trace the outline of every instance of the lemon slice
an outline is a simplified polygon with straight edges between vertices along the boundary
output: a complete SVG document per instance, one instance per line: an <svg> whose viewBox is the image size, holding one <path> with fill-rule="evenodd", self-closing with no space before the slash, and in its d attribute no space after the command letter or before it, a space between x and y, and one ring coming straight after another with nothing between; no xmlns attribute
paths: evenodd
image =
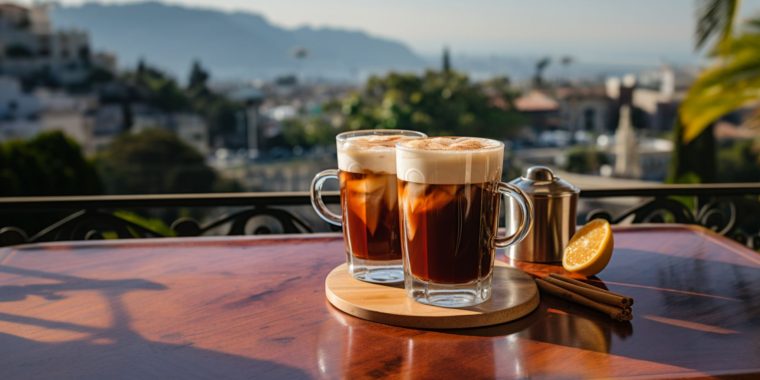
<svg viewBox="0 0 760 380"><path fill-rule="evenodd" d="M565 270L581 274L587 276L592 276L602 271L608 264L612 254L614 244L612 231L610 225L606 220L600 219L595 219L588 223L575 233L565 249L562 263Z"/></svg>

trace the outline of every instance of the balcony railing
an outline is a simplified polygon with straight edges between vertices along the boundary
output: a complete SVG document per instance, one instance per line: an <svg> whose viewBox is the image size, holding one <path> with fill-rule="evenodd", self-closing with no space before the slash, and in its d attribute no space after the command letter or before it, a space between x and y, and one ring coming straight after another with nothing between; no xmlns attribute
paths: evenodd
<svg viewBox="0 0 760 380"><path fill-rule="evenodd" d="M168 194L162 195L88 196L32 197L0 198L0 246L34 242L112 238L134 238L180 236L268 234L272 233L306 233L336 230L315 217L310 207L309 195L305 192L285 193ZM701 225L738 241L752 248L760 247L760 184L669 185L652 187L588 189L582 191L579 222L600 217L615 223L681 223ZM158 215L160 219L172 218L168 228L158 229L124 216L118 212L123 210ZM338 193L328 193L324 199L326 203L337 207L339 200ZM33 229L23 227L30 222L44 225ZM216 209L218 216L211 212L199 212Z"/></svg>

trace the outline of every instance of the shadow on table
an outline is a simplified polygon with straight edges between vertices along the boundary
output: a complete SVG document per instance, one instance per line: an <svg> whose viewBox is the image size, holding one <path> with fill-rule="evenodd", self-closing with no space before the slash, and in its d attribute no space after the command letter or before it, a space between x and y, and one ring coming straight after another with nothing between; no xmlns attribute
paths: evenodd
<svg viewBox="0 0 760 380"><path fill-rule="evenodd" d="M162 284L141 279L101 280L64 275L0 265L0 272L25 278L33 277L46 280L40 283L21 285L0 286L0 322L11 322L14 330L0 331L0 371L3 379L32 379L36 378L77 379L109 379L198 378L270 378L299 379L310 378L307 374L298 369L267 361L259 360L193 347L192 342L181 344L160 343L146 340L131 328L131 319L122 302L122 297L131 291L161 291L167 288ZM74 291L97 291L107 300L112 320L111 326L103 328L53 320L43 319L2 312L2 303L7 302L17 302L31 296L39 296L54 302L65 298L67 293ZM87 336L82 338L57 342L43 342L35 339L35 327L64 332L63 336ZM50 337L42 333L40 337ZM49 334L54 337L62 334Z"/></svg>

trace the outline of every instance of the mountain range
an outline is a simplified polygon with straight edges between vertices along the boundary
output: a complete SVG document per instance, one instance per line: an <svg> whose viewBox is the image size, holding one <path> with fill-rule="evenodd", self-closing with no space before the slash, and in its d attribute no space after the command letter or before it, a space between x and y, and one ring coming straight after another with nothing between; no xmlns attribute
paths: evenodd
<svg viewBox="0 0 760 380"><path fill-rule="evenodd" d="M225 12L208 9L191 8L154 2L111 4L86 3L78 6L57 6L50 12L54 28L74 28L88 30L94 49L116 53L120 67L135 66L140 58L184 79L194 60L199 60L218 79L246 79L265 78L294 73L332 78L353 79L364 73L397 70L421 69L427 63L401 42L375 36L359 31L331 28L300 27L291 29L274 25L261 15L248 12ZM300 60L293 54L297 51L306 52L306 56Z"/></svg>

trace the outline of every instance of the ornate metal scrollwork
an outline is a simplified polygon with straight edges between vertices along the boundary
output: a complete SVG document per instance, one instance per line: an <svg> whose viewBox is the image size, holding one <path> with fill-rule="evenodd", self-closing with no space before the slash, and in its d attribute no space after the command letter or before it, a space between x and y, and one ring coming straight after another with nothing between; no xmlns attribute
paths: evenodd
<svg viewBox="0 0 760 380"><path fill-rule="evenodd" d="M718 233L734 238L751 247L755 247L755 241L760 243L759 239L744 234L739 227L738 222L740 213L735 202L736 198L714 198L703 204L689 207L687 203L668 197L656 197L646 202L632 208L614 217L607 211L598 209L589 212L586 217L587 221L598 218L605 219L614 224L629 222L634 224L643 223L676 223L701 225Z"/></svg>
<svg viewBox="0 0 760 380"><path fill-rule="evenodd" d="M64 217L31 237L25 231L8 224L0 225L0 246L42 241L98 239L103 238L136 238L174 236L241 235L279 233L307 233L326 228L326 224L310 225L285 208L292 206L309 207L310 201L309 193L231 193L227 194L197 194L17 198L0 198L0 212L26 213L30 210L38 212L81 210ZM681 223L702 225L750 247L760 247L760 184L714 184L710 185L670 185L647 188L613 188L585 190L581 192L581 199L604 199L635 196L649 199L642 204L617 214L599 209L586 213L586 219L604 218L612 223ZM110 211L130 209L162 209L204 207L242 207L246 208L206 223L183 217L171 223L171 231L156 231L125 219ZM329 204L337 205L340 201L336 192L327 196ZM340 231L339 227L330 226L332 231Z"/></svg>
<svg viewBox="0 0 760 380"><path fill-rule="evenodd" d="M169 235L161 233L135 223L113 214L97 210L81 210L63 218L29 238L24 230L14 227L5 227L0 230L0 246L5 246L26 243L50 241L81 240L93 240L114 237L121 239L159 237L168 237ZM313 229L289 211L274 208L262 207L255 207L233 213L203 226L192 218L179 218L170 226L175 235L180 237L201 236L221 227L229 225L224 235L236 235L282 233L288 234L301 233L312 233ZM267 219L260 222L256 219Z"/></svg>

